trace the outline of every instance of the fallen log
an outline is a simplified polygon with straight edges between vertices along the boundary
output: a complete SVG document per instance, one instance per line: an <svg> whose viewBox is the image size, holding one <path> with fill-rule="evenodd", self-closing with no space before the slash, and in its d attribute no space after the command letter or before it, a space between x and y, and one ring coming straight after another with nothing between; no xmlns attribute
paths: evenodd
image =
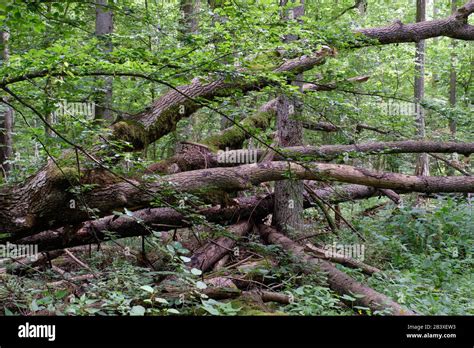
<svg viewBox="0 0 474 348"><path fill-rule="evenodd" d="M219 97L223 97L231 95L238 89L245 92L260 89L272 83L270 79L262 78L251 79L244 77L234 79L230 81L223 76L210 82L202 81L197 78L192 80L191 84L171 89L157 100L145 111L116 123L112 126L113 138L126 141L132 145L135 151L143 148L176 129L178 121L191 115L205 104L196 102L197 98L209 101ZM335 51L326 46L320 50L311 54L285 61L272 71L277 74L296 74L310 69L325 62L326 58L335 55ZM246 71L241 71L243 76Z"/></svg>
<svg viewBox="0 0 474 348"><path fill-rule="evenodd" d="M304 252L304 247L297 244L271 227L266 225L259 225L259 229L263 239L270 243L279 245L289 252L299 261L327 273L327 281L331 289L341 295L347 294L351 296L356 295L360 295L364 297L357 297L352 304L370 308L372 312L381 311L390 311L391 315L415 315L413 311L404 308L386 296L368 287L357 281L338 269L328 261L313 257Z"/></svg>
<svg viewBox="0 0 474 348"><path fill-rule="evenodd" d="M241 148L246 138L247 140L254 129L265 129L270 126L271 120L276 117L276 112L278 103L278 99L273 99L261 106L257 112L244 119L240 124L240 126L249 131L246 132L239 127L235 125L225 129L219 133L211 136L203 140L202 143L208 145L214 149L224 149L228 148L233 149Z"/></svg>
<svg viewBox="0 0 474 348"><path fill-rule="evenodd" d="M125 214L120 216L112 215L95 220L86 221L78 225L43 231L17 240L17 244L36 244L40 251L54 250L104 241L113 238L117 239L150 234L150 231L167 231L177 228L190 227L189 223L183 214L171 208L147 208L133 212L133 217ZM203 215L210 222L222 224L227 224L250 218L258 221L273 211L273 195L260 196L238 198L233 200L235 204L224 207L217 206L198 210L197 213ZM367 198L378 194L378 190L374 188L360 185L341 185L332 187L326 187L315 190L319 197L330 203L338 203ZM310 198L306 197L304 203L305 208L311 207Z"/></svg>
<svg viewBox="0 0 474 348"><path fill-rule="evenodd" d="M158 178L155 182L144 183L134 180L116 183L94 189L81 195L81 199L87 203L87 208L95 210L99 216L103 216L123 207L130 209L139 209L147 205L158 196L162 199L172 199L181 192L187 192L203 197L211 195L222 197L224 191L229 192L243 191L264 182L286 180L290 171L295 180L336 181L404 192L434 193L439 192L474 192L474 177L434 177L430 176L422 177L386 172L378 172L346 165L323 163L307 163L303 165L280 161L251 164L227 168L213 168L179 173ZM80 205L71 209L69 201L77 199L71 192L62 192L61 196L38 198L33 211L21 209L15 206L4 205L10 209L0 211L0 230L3 234L3 240L14 240L39 232L39 227L58 226L76 223L87 220L89 215ZM168 192L175 190L176 194L160 197L164 190Z"/></svg>
<svg viewBox="0 0 474 348"><path fill-rule="evenodd" d="M227 231L232 234L233 238L229 237L220 237L215 240L210 241L202 247L195 251L190 261L189 267L199 269L204 272L212 268L213 265L223 257L229 253L232 253L238 239L245 235L252 227L252 223L248 221L243 221L231 226L227 228Z"/></svg>
<svg viewBox="0 0 474 348"><path fill-rule="evenodd" d="M0 269L0 273L7 273L17 275L21 275L30 270L32 270L36 267L43 266L52 260L64 254L64 250L54 250L54 251L42 253L33 257L27 257L16 259L11 259L9 260L11 263Z"/></svg>
<svg viewBox="0 0 474 348"><path fill-rule="evenodd" d="M225 300L236 299L241 297L253 300L257 299L263 302L275 302L283 304L290 304L291 300L290 296L282 293L264 290L255 290L245 291L235 287L222 287L210 286L205 289L201 290L200 293L204 294L208 297L215 300ZM195 289L183 289L179 288L172 288L172 292L163 293L161 296L166 299L188 299L196 296ZM148 304L142 303L146 306Z"/></svg>
<svg viewBox="0 0 474 348"><path fill-rule="evenodd" d="M366 264L360 261L347 256L335 253L328 253L328 251L322 248L319 248L310 243L306 243L305 250L311 252L315 257L326 259L332 262L341 264L348 267L353 268L360 269L366 274L370 275L381 272L381 270L375 267Z"/></svg>
<svg viewBox="0 0 474 348"><path fill-rule="evenodd" d="M338 131L339 128L333 124L328 122L324 122L320 121L318 122L308 121L306 120L302 122L302 127L309 130L318 131L330 132L334 132Z"/></svg>
<svg viewBox="0 0 474 348"><path fill-rule="evenodd" d="M272 160L284 160L288 158L295 160L308 160L331 161L343 156L350 158L359 156L363 154L389 154L412 153L457 153L468 156L474 152L474 143L441 142L431 141L420 141L409 140L405 141L381 142L347 145L298 146L277 148ZM186 147L184 151L168 159L159 162L150 166L147 171L168 174L172 174L184 171L217 167L227 167L262 160L268 150L262 149L234 149L230 147L224 152L213 153L210 148L197 145L193 147ZM315 123L315 127L325 127L329 129L336 126L324 123Z"/></svg>
<svg viewBox="0 0 474 348"><path fill-rule="evenodd" d="M468 24L468 18L474 11L474 1L470 0L463 6L459 8L450 16L446 18L414 23L404 24L398 20L388 26L371 28L359 29L354 32L362 34L371 39L378 44L387 44L407 42L418 42L421 40L442 36L446 36L454 39L469 40L474 40L474 26ZM369 44L363 37L357 39L353 46Z"/></svg>

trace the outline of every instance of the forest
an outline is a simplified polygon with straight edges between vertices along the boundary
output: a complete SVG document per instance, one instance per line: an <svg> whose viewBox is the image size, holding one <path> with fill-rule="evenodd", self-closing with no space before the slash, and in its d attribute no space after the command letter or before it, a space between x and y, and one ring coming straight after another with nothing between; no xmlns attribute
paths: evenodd
<svg viewBox="0 0 474 348"><path fill-rule="evenodd" d="M0 0L0 316L361 316L474 315L474 181L471 158L474 148L474 0L23 0Z"/></svg>

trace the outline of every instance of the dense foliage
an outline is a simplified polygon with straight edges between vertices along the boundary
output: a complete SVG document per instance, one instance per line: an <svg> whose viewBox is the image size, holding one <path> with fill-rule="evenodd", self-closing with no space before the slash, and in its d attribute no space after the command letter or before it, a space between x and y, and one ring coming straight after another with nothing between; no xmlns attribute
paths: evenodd
<svg viewBox="0 0 474 348"><path fill-rule="evenodd" d="M347 144L414 139L416 126L413 114L413 81L415 73L415 46L411 43L378 46L367 40L362 47L353 48L362 35L353 30L384 25L397 20L407 24L416 20L414 0L368 1L367 9L353 8L354 0L306 0L304 16L297 20L281 20L281 12L294 6L291 2L283 9L276 0L202 1L192 15L199 28L195 31L184 30L187 19L179 1L124 0L109 2L108 9L113 12L113 32L105 38L94 35L96 8L94 1L30 1L8 0L0 2L1 31L9 31L9 60L0 64L0 85L4 102L0 108L14 108L13 157L7 161L13 166L7 175L0 176L2 188L21 184L52 159L65 176L78 165L81 170L105 168L132 181L143 174L148 166L173 155L183 141L200 143L224 129L253 115L263 103L284 93L300 99L302 104L301 120L330 123L339 127L337 132L304 131L304 145ZM359 294L341 295L329 288L323 272L304 273L304 265L294 261L282 247L263 243L255 233L238 240L237 253L231 254L225 267L207 273L185 266L205 239L228 235L224 224L210 222L194 208L216 205L194 193L183 192L172 186L155 193L151 207L172 207L185 215L192 227L180 229L164 244L163 235L171 234L149 225L147 236L115 239L112 232L100 250L84 248L74 253L87 267L64 255L52 262L63 274L46 264L20 275L3 274L0 280L0 303L5 315L57 314L64 315L256 315L272 313L282 315L383 315L388 313L352 304ZM341 203L336 207L350 224L338 222L336 234L327 225L332 210L316 205L305 211L306 240L320 245L364 243L365 263L383 270L369 277L359 270L337 265L340 270L420 314L474 315L472 291L474 284L474 203L470 194L442 194L436 195L406 194L398 205L385 196ZM426 41L425 86L426 140L474 142L473 43L441 37ZM237 88L227 95L195 101L206 105L178 123L175 130L133 153L127 140L114 139L105 144L103 139L112 135L111 124L151 109L155 100L165 92L195 80L210 81L220 78L226 81L269 82L248 92ZM375 170L414 174L415 154L360 154L342 154L334 161ZM305 82L327 87L320 92L302 93L286 74L276 73L274 69L292 58L308 56L326 46L336 51L325 63L299 75ZM454 154L430 159L431 175L468 175L471 165L468 158ZM244 148L273 144L276 122L272 119L267 128L248 127ZM93 117L94 104L107 87L107 78L112 77L112 121ZM452 11L450 1L428 1L427 19L448 17ZM239 295L223 300L211 298L207 292L214 277ZM255 289L279 292L289 297L289 304L258 301L251 295ZM78 197L95 189L99 184L81 184L75 171L72 182L64 190ZM102 159L99 165L79 149L95 149ZM262 185L240 195L265 194L273 187ZM455 104L449 101L453 71L457 87ZM116 209L113 215L134 218L133 209ZM161 175L154 173L145 175L144 182L154 182ZM89 209L90 219L101 217L99 210ZM350 78L367 76L363 83L354 83ZM67 112L74 104L84 108L77 112ZM299 40L282 40L291 34ZM112 50L103 49L109 39ZM247 284L237 288L231 281Z"/></svg>

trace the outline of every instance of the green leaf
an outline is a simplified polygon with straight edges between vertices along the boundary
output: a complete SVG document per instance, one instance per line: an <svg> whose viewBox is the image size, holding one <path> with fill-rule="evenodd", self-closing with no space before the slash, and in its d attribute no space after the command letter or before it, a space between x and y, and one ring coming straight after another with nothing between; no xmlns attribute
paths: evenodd
<svg viewBox="0 0 474 348"><path fill-rule="evenodd" d="M201 289L206 289L207 287L207 285L203 282L202 281L198 281L197 283L196 281L196 286L197 288L203 290Z"/></svg>
<svg viewBox="0 0 474 348"><path fill-rule="evenodd" d="M198 276L202 274L202 271L196 268L192 268L191 271L192 274Z"/></svg>
<svg viewBox="0 0 474 348"><path fill-rule="evenodd" d="M144 316L146 310L143 306L137 305L138 306L133 306L130 311L130 315L133 316Z"/></svg>
<svg viewBox="0 0 474 348"><path fill-rule="evenodd" d="M151 293L155 292L154 291L153 287L152 287L148 285L143 285L145 286L142 286L139 288L147 292Z"/></svg>
<svg viewBox="0 0 474 348"><path fill-rule="evenodd" d="M166 299L158 297L156 297L155 300L156 302L164 304L169 304L169 303Z"/></svg>
<svg viewBox="0 0 474 348"><path fill-rule="evenodd" d="M187 263L191 261L191 258L184 256L180 256L180 258L183 262Z"/></svg>

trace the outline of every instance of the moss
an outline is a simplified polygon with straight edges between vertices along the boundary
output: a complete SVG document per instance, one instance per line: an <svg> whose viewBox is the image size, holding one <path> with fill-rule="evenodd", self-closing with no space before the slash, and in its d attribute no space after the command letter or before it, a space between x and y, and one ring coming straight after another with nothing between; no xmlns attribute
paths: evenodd
<svg viewBox="0 0 474 348"><path fill-rule="evenodd" d="M113 129L114 139L129 142L135 150L142 149L147 145L149 140L148 133L142 124L136 121L132 120L125 120L117 123L113 125Z"/></svg>
<svg viewBox="0 0 474 348"><path fill-rule="evenodd" d="M240 148L247 137L246 132L234 125L221 133L210 137L205 140L204 144L210 146L214 151L218 149L225 149L226 147L233 148ZM249 132L253 132L254 129L258 128L262 129L266 128L270 125L270 121L274 118L276 112L270 111L256 113L242 121L240 125Z"/></svg>
<svg viewBox="0 0 474 348"><path fill-rule="evenodd" d="M64 181L69 182L76 182L78 178L78 174L77 169L76 167L65 166L61 166L61 170L55 165L48 169L48 173L47 174L50 182L55 182L55 183Z"/></svg>
<svg viewBox="0 0 474 348"><path fill-rule="evenodd" d="M280 315L284 315L285 313L277 311L273 311L269 309L267 304L264 305L256 302L247 297L239 297L238 299L230 301L232 303L232 307L237 308L241 308L237 315L246 316L263 316Z"/></svg>

